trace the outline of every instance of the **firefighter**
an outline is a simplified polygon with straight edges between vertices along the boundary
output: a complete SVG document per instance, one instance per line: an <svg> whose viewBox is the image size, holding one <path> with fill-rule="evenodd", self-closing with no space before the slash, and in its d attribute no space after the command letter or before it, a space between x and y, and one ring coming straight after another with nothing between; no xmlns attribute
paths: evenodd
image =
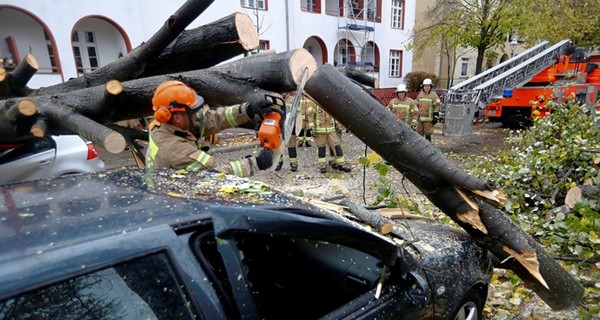
<svg viewBox="0 0 600 320"><path fill-rule="evenodd" d="M233 127L247 122L257 115L267 113L274 109L271 102L264 100L227 107L221 107L214 110L207 108L202 108L203 98L197 95L194 89L187 86L182 82L170 80L160 84L155 91L152 101L155 120L149 125L149 146L146 157L146 167L151 168L165 168L184 169L189 171L206 170L212 170L243 177L252 175L259 170L264 170L272 166L273 158L273 152L268 149L262 149L256 157L248 156L240 160L227 162L217 159L209 154L206 149L201 149L202 143L201 137L214 134L226 128Z"/></svg>
<svg viewBox="0 0 600 320"><path fill-rule="evenodd" d="M299 116L302 120L302 126L300 131L298 135L298 142L299 140L298 146L302 148L303 144L307 147L311 147L312 134L312 130L308 127L308 121L306 109L311 105L310 100L304 96L303 96L300 103L301 107L299 111Z"/></svg>
<svg viewBox="0 0 600 320"><path fill-rule="evenodd" d="M396 97L390 101L387 107L402 121L406 124L412 128L416 130L419 110L414 100L407 96L407 89L405 84L399 84L395 92Z"/></svg>
<svg viewBox="0 0 600 320"><path fill-rule="evenodd" d="M309 124L309 128L313 130L315 138L314 142L317 147L318 165L321 173L327 173L327 160L326 156L327 146L334 150L335 154L335 163L338 171L345 172L351 172L351 168L345 165L346 163L341 146L339 136L337 130L336 120L328 114L318 105L311 101L309 106L307 108L307 112Z"/></svg>
<svg viewBox="0 0 600 320"><path fill-rule="evenodd" d="M423 80L422 86L422 90L417 97L416 102L419 112L418 116L417 131L420 135L424 136L427 140L431 141L431 136L434 130L433 127L439 118L439 112L440 100L436 93L432 90L433 84L431 79L427 78Z"/></svg>

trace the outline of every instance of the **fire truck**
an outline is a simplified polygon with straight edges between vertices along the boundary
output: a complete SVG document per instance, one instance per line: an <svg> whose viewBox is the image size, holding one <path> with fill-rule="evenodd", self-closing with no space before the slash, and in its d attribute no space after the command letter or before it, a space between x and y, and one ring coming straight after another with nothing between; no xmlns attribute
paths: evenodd
<svg viewBox="0 0 600 320"><path fill-rule="evenodd" d="M442 106L446 116L444 127L448 121L448 115L457 114L457 109L472 119L478 116L492 122L500 122L507 127L522 127L531 124L532 119L546 116L550 111L548 101L564 102L570 99L593 106L598 98L598 91L600 84L600 56L587 56L583 50L572 46L571 40L565 39L552 46L546 40L516 56L449 89Z"/></svg>

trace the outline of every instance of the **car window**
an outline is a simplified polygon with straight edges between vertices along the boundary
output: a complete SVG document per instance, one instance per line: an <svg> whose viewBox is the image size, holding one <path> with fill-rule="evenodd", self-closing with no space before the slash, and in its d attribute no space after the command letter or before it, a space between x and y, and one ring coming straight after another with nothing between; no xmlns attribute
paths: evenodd
<svg viewBox="0 0 600 320"><path fill-rule="evenodd" d="M40 152L52 149L56 147L54 140L50 137L47 136L41 139L30 141L23 145L16 148L5 151L0 154L0 164L4 164L6 163L24 158Z"/></svg>
<svg viewBox="0 0 600 320"><path fill-rule="evenodd" d="M182 285L170 263L167 255L163 253L158 253L64 281L0 302L0 319L111 319L198 319L190 301L183 289Z"/></svg>
<svg viewBox="0 0 600 320"><path fill-rule="evenodd" d="M241 251L249 285L261 316L265 319L312 319L322 317L375 288L381 276L383 263L370 255L349 247L317 240L294 237L258 234L249 232L236 234L237 249ZM213 232L196 238L195 246L203 266L213 278L211 282L218 287L217 290L230 308L236 308L231 287L223 262L216 249L216 243Z"/></svg>

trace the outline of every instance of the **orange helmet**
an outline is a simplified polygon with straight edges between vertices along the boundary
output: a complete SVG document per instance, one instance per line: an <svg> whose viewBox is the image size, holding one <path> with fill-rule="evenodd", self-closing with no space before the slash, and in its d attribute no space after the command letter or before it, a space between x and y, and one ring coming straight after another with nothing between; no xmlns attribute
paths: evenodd
<svg viewBox="0 0 600 320"><path fill-rule="evenodd" d="M156 89L152 99L153 109L155 112L155 119L159 122L167 122L170 120L172 112L186 112L186 107L194 111L198 109L202 105L204 101L202 97L198 96L195 90L189 87L180 81L172 80L161 83Z"/></svg>

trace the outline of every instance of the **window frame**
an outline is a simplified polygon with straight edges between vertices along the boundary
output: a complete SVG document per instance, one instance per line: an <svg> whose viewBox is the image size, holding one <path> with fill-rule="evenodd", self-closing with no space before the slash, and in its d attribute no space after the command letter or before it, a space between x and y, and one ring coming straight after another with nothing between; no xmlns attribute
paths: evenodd
<svg viewBox="0 0 600 320"><path fill-rule="evenodd" d="M462 59L461 57L461 64L460 77L468 77L468 70L469 60L471 60L467 57L463 57Z"/></svg>
<svg viewBox="0 0 600 320"><path fill-rule="evenodd" d="M240 4L242 8L252 9L263 10L268 10L268 0L240 0ZM259 3L262 3L262 6L259 6Z"/></svg>
<svg viewBox="0 0 600 320"><path fill-rule="evenodd" d="M316 14L321 14L322 0L301 0L300 5L303 12L313 13ZM308 8L311 7L313 8Z"/></svg>
<svg viewBox="0 0 600 320"><path fill-rule="evenodd" d="M259 51L264 51L269 50L271 49L270 40L259 40L259 45L258 47Z"/></svg>
<svg viewBox="0 0 600 320"><path fill-rule="evenodd" d="M403 50L391 49L390 49L389 56L389 69L388 76L391 78L402 78ZM394 67L394 66L396 66L396 71ZM397 57L396 55L397 52Z"/></svg>
<svg viewBox="0 0 600 320"><path fill-rule="evenodd" d="M395 29L404 30L406 5L406 0L392 0L391 4L390 21L390 28ZM399 3L400 6L394 5Z"/></svg>

